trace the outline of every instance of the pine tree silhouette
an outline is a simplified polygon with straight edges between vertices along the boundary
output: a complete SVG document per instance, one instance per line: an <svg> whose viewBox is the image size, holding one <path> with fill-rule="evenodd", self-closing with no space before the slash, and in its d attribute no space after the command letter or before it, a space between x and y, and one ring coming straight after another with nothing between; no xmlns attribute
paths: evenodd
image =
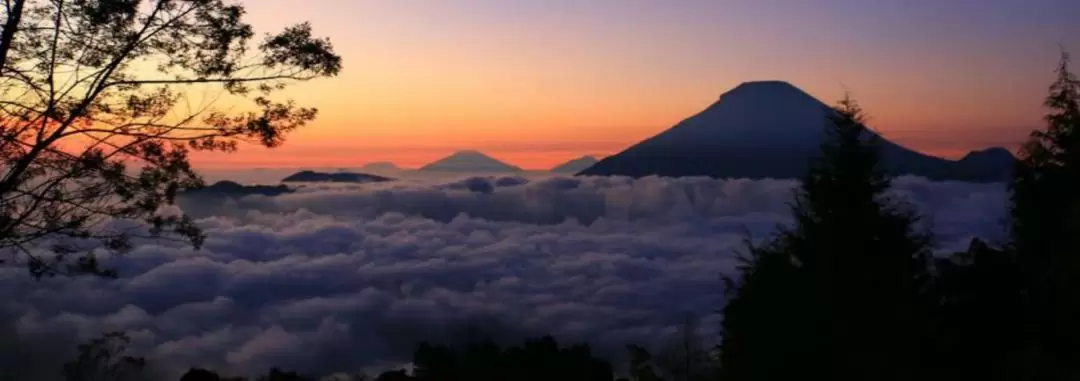
<svg viewBox="0 0 1080 381"><path fill-rule="evenodd" d="M1023 362L1033 377L1041 379L1075 379L1080 376L1080 313L1080 197L1080 81L1069 69L1069 55L1063 51L1056 78L1044 103L1049 110L1045 118L1047 125L1045 130L1034 131L1020 153L1020 158L1011 184L1011 247L1016 253L1024 289L1025 338L1027 342L1021 354Z"/></svg>
<svg viewBox="0 0 1080 381"><path fill-rule="evenodd" d="M780 229L776 237L761 246L751 246L750 255L737 280L733 280L725 315L721 359L722 374L730 380L790 379L799 378L890 380L918 378L924 365L923 349L927 349L930 312L928 260L931 254L930 237L915 230L918 217L909 205L886 194L892 180L884 170L878 147L880 138L866 129L864 112L854 100L845 96L830 114L828 133L817 162L804 178L793 204L794 226Z"/></svg>

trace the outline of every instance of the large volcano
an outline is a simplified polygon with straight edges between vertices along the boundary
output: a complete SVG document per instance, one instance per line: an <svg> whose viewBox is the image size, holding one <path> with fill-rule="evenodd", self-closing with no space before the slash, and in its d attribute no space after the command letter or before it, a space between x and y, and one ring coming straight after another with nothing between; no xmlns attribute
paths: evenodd
<svg viewBox="0 0 1080 381"><path fill-rule="evenodd" d="M815 157L824 138L830 110L827 105L787 82L777 81L746 82L723 94L716 103L665 131L604 159L578 175L622 175L634 177L653 175L672 177L705 176L720 178L798 178L804 174ZM920 153L883 139L881 147L886 169L896 175L910 174L936 180L955 180L985 182L1001 181L1007 178L1013 159L1006 149L991 149L973 153L978 159L953 161Z"/></svg>

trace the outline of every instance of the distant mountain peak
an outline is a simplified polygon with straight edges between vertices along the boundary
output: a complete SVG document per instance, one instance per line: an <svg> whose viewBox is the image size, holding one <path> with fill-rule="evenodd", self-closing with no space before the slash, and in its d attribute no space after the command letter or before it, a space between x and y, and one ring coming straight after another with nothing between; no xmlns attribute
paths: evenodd
<svg viewBox="0 0 1080 381"><path fill-rule="evenodd" d="M577 173L590 167L599 161L597 157L590 155L586 155L567 161L552 168L549 172L560 173Z"/></svg>
<svg viewBox="0 0 1080 381"><path fill-rule="evenodd" d="M745 81L728 91L733 91L750 88L769 88L778 89L782 88L793 89L798 91L802 91L798 87L786 81L780 80L757 80L753 81Z"/></svg>
<svg viewBox="0 0 1080 381"><path fill-rule="evenodd" d="M397 172L401 170L395 163L386 161L378 161L365 164L360 168L362 171L375 172Z"/></svg>
<svg viewBox="0 0 1080 381"><path fill-rule="evenodd" d="M369 162L363 165L363 167L380 167L393 168L397 168L397 165L395 163L388 161L372 161L374 162Z"/></svg>
<svg viewBox="0 0 1080 381"><path fill-rule="evenodd" d="M446 158L475 158L488 160L499 161L498 160L478 150L471 149L462 150L456 151Z"/></svg>
<svg viewBox="0 0 1080 381"><path fill-rule="evenodd" d="M421 171L446 172L486 172L490 173L509 172L520 172L522 169L496 159L484 153L474 149L467 149L457 151L448 156L426 165L420 168Z"/></svg>
<svg viewBox="0 0 1080 381"><path fill-rule="evenodd" d="M982 157L1010 157L1015 158L1012 152L1007 149L1003 147L991 147L984 149L971 151L964 156L961 160Z"/></svg>
<svg viewBox="0 0 1080 381"><path fill-rule="evenodd" d="M814 98L800 88L788 82L779 80L762 80L760 81L751 81L743 82L726 92L722 94L720 98L745 97L754 94L773 96L785 95Z"/></svg>

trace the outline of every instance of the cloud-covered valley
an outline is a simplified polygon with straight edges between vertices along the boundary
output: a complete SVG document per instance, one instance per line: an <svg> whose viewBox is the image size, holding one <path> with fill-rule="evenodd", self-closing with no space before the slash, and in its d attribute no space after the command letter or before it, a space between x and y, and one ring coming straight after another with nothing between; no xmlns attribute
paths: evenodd
<svg viewBox="0 0 1080 381"><path fill-rule="evenodd" d="M48 379L45 372L56 373L60 363L73 356L75 343L108 330L127 330L138 353L162 372L173 373L197 365L235 374L252 374L273 366L321 374L406 361L417 340L454 341L471 334L494 333L506 338L551 333L561 340L586 340L602 353L618 354L626 343L657 345L673 332L686 312L703 317L703 329L715 331L715 311L722 305L723 275L731 273L745 236L763 239L779 224L786 223L794 181L709 180L708 178L471 178L431 183L412 181L345 186L314 186L276 197L182 199L183 210L197 218L209 237L201 251L172 242L145 242L123 257L110 261L122 274L118 280L81 278L32 281L23 268L0 268L0 379L19 369L26 379ZM973 236L1000 239L1006 199L1004 185L933 182L907 177L896 180L894 192L916 206L936 233L941 252L963 249Z"/></svg>

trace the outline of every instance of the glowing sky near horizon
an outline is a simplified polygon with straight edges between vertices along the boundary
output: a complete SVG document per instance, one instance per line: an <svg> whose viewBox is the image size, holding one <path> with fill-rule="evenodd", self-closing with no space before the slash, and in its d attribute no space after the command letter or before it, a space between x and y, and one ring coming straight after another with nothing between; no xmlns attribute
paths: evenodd
<svg viewBox="0 0 1080 381"><path fill-rule="evenodd" d="M299 21L311 20L317 34L330 37L346 63L342 76L306 83L289 90L298 101L321 108L320 120L293 135L285 146L272 150L249 148L233 155L198 156L196 164L202 167L355 167L371 161L392 161L404 167L416 167L462 148L478 149L524 168L545 168L583 154L611 154L663 130L708 106L723 92L747 80L786 80L830 104L848 88L872 115L872 125L890 139L924 152L955 158L969 150L994 145L1014 146L1033 128L1041 126L1041 102L1058 57L1059 44L1080 54L1080 2L1072 0L951 0L947 1L855 0L542 0L247 0L249 21L262 33Z"/></svg>

